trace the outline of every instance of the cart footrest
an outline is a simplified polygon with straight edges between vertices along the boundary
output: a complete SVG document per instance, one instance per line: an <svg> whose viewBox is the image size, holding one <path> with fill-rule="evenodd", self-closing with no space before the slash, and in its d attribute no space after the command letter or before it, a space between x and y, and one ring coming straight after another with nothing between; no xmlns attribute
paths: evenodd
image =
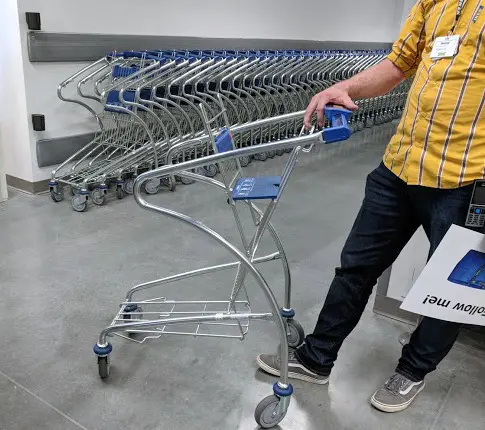
<svg viewBox="0 0 485 430"><path fill-rule="evenodd" d="M241 178L237 181L232 193L232 197L234 201L241 200L256 200L269 199L273 200L277 198L279 194L281 181L281 176L271 176L267 177Z"/></svg>

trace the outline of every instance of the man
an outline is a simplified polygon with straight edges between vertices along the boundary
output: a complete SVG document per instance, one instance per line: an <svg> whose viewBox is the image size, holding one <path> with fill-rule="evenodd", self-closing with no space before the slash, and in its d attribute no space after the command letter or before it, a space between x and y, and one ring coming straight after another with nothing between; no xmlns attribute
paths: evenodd
<svg viewBox="0 0 485 430"><path fill-rule="evenodd" d="M342 343L358 323L374 286L384 270L392 264L419 226L423 226L430 242L432 254L452 224L464 225L474 181L485 176L485 117L483 111L485 100L485 14L480 0L420 0L413 8L388 58L379 64L314 96L306 111L305 124L309 128L312 116L316 110L319 124L323 123L323 107L329 103L342 105L350 109L358 108L351 100L384 95L407 77L415 76L401 122L385 153L381 164L368 176L363 203L341 255L341 267L336 269L336 273L314 331L300 348L289 353L290 377L318 384L326 384ZM384 412L396 412L406 409L424 387L424 377L434 370L449 352L458 336L459 324L424 317L403 351L395 372L371 398L372 405ZM279 359L276 355L261 354L256 361L263 370L279 376Z"/></svg>

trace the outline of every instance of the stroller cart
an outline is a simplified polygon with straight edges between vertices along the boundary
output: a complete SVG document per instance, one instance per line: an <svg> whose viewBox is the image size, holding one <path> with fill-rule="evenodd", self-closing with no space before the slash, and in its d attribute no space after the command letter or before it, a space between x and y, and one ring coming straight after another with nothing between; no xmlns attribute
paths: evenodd
<svg viewBox="0 0 485 430"><path fill-rule="evenodd" d="M231 128L227 113L222 103L222 98L218 96L219 112L210 117L204 104L199 106L212 151L201 157L166 165L140 174L134 182L134 198L141 207L193 227L224 248L232 259L227 263L198 269L137 285L129 290L112 322L102 330L94 349L98 362L99 375L102 379L109 377L109 358L113 348L107 338L114 335L139 343L167 335L185 335L199 337L231 338L243 340L248 332L251 320L266 320L275 322L279 335L281 362L281 376L273 387L273 394L263 399L256 407L255 419L262 428L273 428L283 420L288 410L293 389L288 379L288 347L299 347L304 342L304 333L300 324L294 319L295 313L291 306L291 281L289 265L281 242L270 220L277 207L301 152L309 152L316 144L328 144L348 139L351 134L348 124L352 112L340 108L326 107L325 112L329 127L319 131L314 129L306 133L301 126L302 111L245 123ZM221 191L221 202L233 215L241 246L237 246L202 222L182 213L148 202L140 190L148 180L169 178L175 175L214 187ZM212 297L208 300L174 300L163 297L163 293L155 292L168 284L230 269L234 270L235 278L229 290L221 297ZM264 151L283 151L292 149L281 176L247 177L243 175L240 161ZM281 260L285 282L285 297L279 302L257 266L274 260ZM266 300L267 312L253 312L245 281L248 275L260 288ZM247 133L251 134L264 133L274 137L276 133L267 130L277 130L277 138L268 142L238 148L233 137ZM256 255L264 232L270 233L276 252L262 256ZM244 233L242 211L243 206L247 208L254 226L254 231L249 241ZM215 179L199 172L201 168L216 165L220 177ZM254 203L261 200L268 203L263 211ZM148 299L139 297L142 290L145 294L154 292ZM292 133L296 126L301 127L301 132ZM187 145L195 144L188 140Z"/></svg>

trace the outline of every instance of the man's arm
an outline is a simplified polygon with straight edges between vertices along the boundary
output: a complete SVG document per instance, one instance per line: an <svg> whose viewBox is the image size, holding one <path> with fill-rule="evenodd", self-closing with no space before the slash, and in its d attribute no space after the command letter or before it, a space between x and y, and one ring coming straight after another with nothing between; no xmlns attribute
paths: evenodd
<svg viewBox="0 0 485 430"><path fill-rule="evenodd" d="M333 104L340 105L351 110L355 110L359 107L351 100L353 99L368 98L386 94L404 80L405 76L402 71L389 60L385 59L384 61L356 75L348 80L340 82L314 96L307 108L305 114L304 123L307 128L311 128L311 118L314 112L317 111L318 125L323 127L324 119L323 115L324 107L328 104Z"/></svg>
<svg viewBox="0 0 485 430"><path fill-rule="evenodd" d="M319 127L323 126L324 122L323 110L328 103L340 105L354 111L359 107L351 100L354 99L374 97L385 94L391 90L407 77L412 76L421 60L421 54L425 45L425 16L431 2L427 0L419 0L413 8L404 25L398 38L393 45L392 51L386 59L377 65L358 74L346 81L341 82L315 95L306 109L304 120L305 127L310 129L312 116L316 111Z"/></svg>

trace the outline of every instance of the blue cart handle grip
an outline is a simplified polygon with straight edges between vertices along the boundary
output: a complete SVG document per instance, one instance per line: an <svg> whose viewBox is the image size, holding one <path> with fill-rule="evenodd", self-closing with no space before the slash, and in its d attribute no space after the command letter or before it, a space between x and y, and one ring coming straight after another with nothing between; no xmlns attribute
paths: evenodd
<svg viewBox="0 0 485 430"><path fill-rule="evenodd" d="M333 106L326 106L324 110L324 114L326 118L330 121L331 127L323 130L323 139L325 143L332 143L347 140L351 135L351 131L348 125L348 121L349 121L352 115L352 111L348 110L344 108Z"/></svg>

